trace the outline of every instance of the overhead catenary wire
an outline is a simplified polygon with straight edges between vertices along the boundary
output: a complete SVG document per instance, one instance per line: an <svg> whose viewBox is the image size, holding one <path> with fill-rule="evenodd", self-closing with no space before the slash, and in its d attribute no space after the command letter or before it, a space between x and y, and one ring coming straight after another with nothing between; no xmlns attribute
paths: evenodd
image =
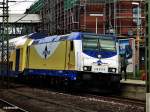
<svg viewBox="0 0 150 112"><path fill-rule="evenodd" d="M19 3L22 3L22 2L35 2L39 0L35 0L33 1L33 0L22 0L22 1L17 1L17 0L15 0L17 2L16 4L13 4L13 7L14 5L18 5ZM13 23L16 23L18 22L24 18L28 15L28 13L25 14ZM0 10L1 13L0 14L2 13L1 11L3 10ZM17 10L15 10L16 12ZM20 10L18 10L19 12ZM14 2L14 1L13 1ZM18 3L18 4L17 3ZM9 6L10 7L10 6ZM23 11L23 10L22 11Z"/></svg>

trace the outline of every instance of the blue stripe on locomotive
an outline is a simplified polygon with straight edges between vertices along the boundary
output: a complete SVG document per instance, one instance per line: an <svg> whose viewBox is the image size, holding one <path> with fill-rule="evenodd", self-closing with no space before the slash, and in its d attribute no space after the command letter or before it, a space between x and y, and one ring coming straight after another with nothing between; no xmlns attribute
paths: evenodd
<svg viewBox="0 0 150 112"><path fill-rule="evenodd" d="M33 75L34 77L34 75L49 76L50 76L65 77L70 79L71 80L76 80L77 76L77 71L73 71L63 70L46 70L32 69L27 69L24 71L25 75Z"/></svg>
<svg viewBox="0 0 150 112"><path fill-rule="evenodd" d="M111 51L102 51L98 52L100 51L96 51L84 50L86 51L82 51L89 56L96 58L99 58L96 56L101 55L101 58L109 58L114 56L117 55L117 52L113 51L115 52Z"/></svg>
<svg viewBox="0 0 150 112"><path fill-rule="evenodd" d="M18 74L20 74L20 72L16 72L16 71L9 70L9 73L7 75L7 71L4 71L2 75L0 72L0 76L9 77L18 77Z"/></svg>

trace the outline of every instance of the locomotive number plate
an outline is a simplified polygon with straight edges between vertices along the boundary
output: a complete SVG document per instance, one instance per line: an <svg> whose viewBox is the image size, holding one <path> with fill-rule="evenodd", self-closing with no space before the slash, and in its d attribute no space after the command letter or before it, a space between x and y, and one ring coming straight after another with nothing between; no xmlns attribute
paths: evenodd
<svg viewBox="0 0 150 112"><path fill-rule="evenodd" d="M93 65L92 68L93 73L94 72L98 72L107 73L108 71L108 66L102 66L104 65L99 66Z"/></svg>

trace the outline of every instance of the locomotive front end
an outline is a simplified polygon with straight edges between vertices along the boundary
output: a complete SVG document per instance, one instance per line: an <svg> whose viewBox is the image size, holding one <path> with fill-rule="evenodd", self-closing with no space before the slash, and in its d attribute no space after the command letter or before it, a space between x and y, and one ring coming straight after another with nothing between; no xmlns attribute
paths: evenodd
<svg viewBox="0 0 150 112"><path fill-rule="evenodd" d="M88 34L84 34L82 40L82 52L80 56L81 60L80 62L81 67L82 75L83 80L93 80L94 78L94 82L103 83L111 84L112 82L119 83L120 83L121 76L119 73L120 69L119 64L119 54L117 48L115 36L111 35L106 35Z"/></svg>
<svg viewBox="0 0 150 112"><path fill-rule="evenodd" d="M83 67L83 71L87 71L97 73L109 73L118 74L119 72L119 57L117 51L116 43L115 38L114 36L100 35L84 35L83 38L82 43L83 41L82 47L82 51L83 51L82 55Z"/></svg>

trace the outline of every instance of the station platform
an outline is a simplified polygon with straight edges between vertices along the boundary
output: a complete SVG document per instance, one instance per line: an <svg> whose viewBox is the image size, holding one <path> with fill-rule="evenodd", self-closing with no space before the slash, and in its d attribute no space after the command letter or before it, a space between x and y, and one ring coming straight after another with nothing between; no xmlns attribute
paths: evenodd
<svg viewBox="0 0 150 112"><path fill-rule="evenodd" d="M122 79L121 82L121 83L128 84L132 84L137 85L135 84L140 85L146 85L146 81L140 80L127 79L127 80Z"/></svg>
<svg viewBox="0 0 150 112"><path fill-rule="evenodd" d="M128 79L126 80L122 79L121 82L121 94L122 92L121 96L127 98L134 99L138 100L145 101L146 97L145 99L146 95L146 81L140 80L136 80Z"/></svg>

